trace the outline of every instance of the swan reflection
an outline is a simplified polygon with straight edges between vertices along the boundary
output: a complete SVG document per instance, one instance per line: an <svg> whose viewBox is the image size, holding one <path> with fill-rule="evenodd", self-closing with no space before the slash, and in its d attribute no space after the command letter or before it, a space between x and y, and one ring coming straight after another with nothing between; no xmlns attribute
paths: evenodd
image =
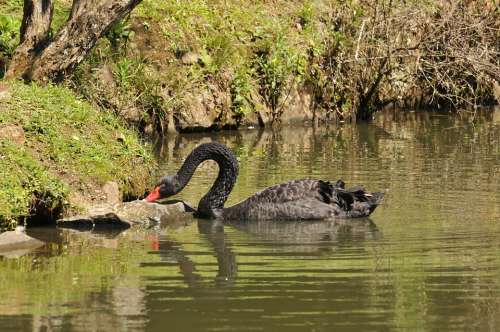
<svg viewBox="0 0 500 332"><path fill-rule="evenodd" d="M245 237L250 251L264 247L268 249L265 254L274 256L287 255L322 257L333 252L338 248L345 248L350 246L363 249L362 242L366 240L376 240L382 236L376 225L368 217L354 220L336 220L312 222L281 222L277 221L239 222L224 223L220 221L197 220L197 229L208 246L208 253L215 256L217 263L217 274L209 284L216 287L233 286L238 276L238 262L254 254L237 250L231 240L234 236ZM167 228L166 234L160 237L158 252L164 261L178 264L183 280L187 286L197 288L209 286L198 270L195 261L190 257L193 253L183 248L183 243L174 239L175 235L169 233ZM240 243L239 238L234 241Z"/></svg>

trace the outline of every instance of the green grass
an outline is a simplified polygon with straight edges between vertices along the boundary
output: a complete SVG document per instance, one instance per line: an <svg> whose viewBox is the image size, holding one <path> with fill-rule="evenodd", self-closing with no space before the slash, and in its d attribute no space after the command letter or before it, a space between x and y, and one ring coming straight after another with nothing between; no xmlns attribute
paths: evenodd
<svg viewBox="0 0 500 332"><path fill-rule="evenodd" d="M36 213L33 209L41 204L49 210L54 210L60 207L66 203L65 198L68 193L68 187L64 184L55 176L51 174L47 170L39 161L34 159L27 151L26 148L15 146L8 141L4 140L0 142L0 227L11 227L15 225L16 220L30 215Z"/></svg>
<svg viewBox="0 0 500 332"><path fill-rule="evenodd" d="M125 195L137 195L142 193L146 187L154 162L147 148L139 140L136 133L126 128L119 119L108 112L100 112L91 107L88 103L79 99L69 89L59 86L50 86L43 87L11 82L7 82L12 97L0 100L0 126L11 125L22 127L27 138L23 147L15 147L5 140L0 147L1 157L0 218L0 223L5 224L33 214L33 200L48 200L48 207L63 203L69 192L79 191L86 195L85 190L98 188L107 181L116 181Z"/></svg>
<svg viewBox="0 0 500 332"><path fill-rule="evenodd" d="M333 4L325 0L318 1L306 0L293 2L285 1L268 2L263 0L250 2L240 0L222 1L193 1L189 2L144 0L125 20L116 23L98 43L90 55L79 67L71 79L74 90L93 103L113 110L138 109L143 122L164 128L169 114L191 107L191 99L185 96L202 94L208 84L231 99L231 109L225 118L241 119L255 110L255 96L261 95L268 108L274 111L294 83L304 81L307 77L307 71L314 58L322 55L327 31L319 22L328 21ZM0 0L0 10L16 22L20 22L22 7L19 0ZM54 32L63 23L71 4L63 1L56 4L53 27ZM188 66L182 64L178 55L188 51L197 53L201 60L196 64ZM103 84L99 72L105 65L112 69L114 84Z"/></svg>
<svg viewBox="0 0 500 332"><path fill-rule="evenodd" d="M78 69L72 79L77 91L95 103L118 110L132 108L140 110L142 118L147 122L166 122L166 115L190 107L191 99L185 96L202 94L207 89L220 91L231 100L231 109L226 118L241 119L255 110L255 96L261 95L269 108L274 109L289 91L292 84L305 81L309 64L323 53L326 31L318 22L322 19L326 20L332 6L326 1L278 1L271 4L265 1L246 2L238 0L226 1L162 2L147 0L141 3L126 20L115 25L105 39L101 40L90 56ZM113 93L108 92L109 87L100 83L98 72L104 65L112 69L114 82ZM194 65L183 65L178 57L186 52L195 52L201 59Z"/></svg>

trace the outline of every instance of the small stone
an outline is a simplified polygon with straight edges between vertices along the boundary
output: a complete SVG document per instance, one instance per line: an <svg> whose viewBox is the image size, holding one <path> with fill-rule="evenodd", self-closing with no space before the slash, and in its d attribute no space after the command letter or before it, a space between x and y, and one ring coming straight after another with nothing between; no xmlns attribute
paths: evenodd
<svg viewBox="0 0 500 332"><path fill-rule="evenodd" d="M0 126L0 140L3 139L11 141L12 143L16 145L21 146L24 144L25 140L25 136L23 128L19 126L15 125L3 125L5 126Z"/></svg>
<svg viewBox="0 0 500 332"><path fill-rule="evenodd" d="M106 202L110 204L116 204L121 202L121 197L119 187L117 183L113 181L107 181L102 188L102 190L104 193L106 197Z"/></svg>
<svg viewBox="0 0 500 332"><path fill-rule="evenodd" d="M196 53L192 52L187 52L182 55L181 60L182 64L188 65L192 65L197 63L200 59L200 55Z"/></svg>
<svg viewBox="0 0 500 332"><path fill-rule="evenodd" d="M10 98L11 95L9 89L6 85L2 84L0 84L0 100L2 99L6 99Z"/></svg>
<svg viewBox="0 0 500 332"><path fill-rule="evenodd" d="M146 125L143 130L145 135L152 136L154 133L154 128L152 124L150 123Z"/></svg>

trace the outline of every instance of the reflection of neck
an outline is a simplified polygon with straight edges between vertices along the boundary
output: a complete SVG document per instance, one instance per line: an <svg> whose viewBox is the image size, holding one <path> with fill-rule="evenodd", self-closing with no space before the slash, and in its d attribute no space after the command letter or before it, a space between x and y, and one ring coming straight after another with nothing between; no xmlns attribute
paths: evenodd
<svg viewBox="0 0 500 332"><path fill-rule="evenodd" d="M203 161L210 160L216 161L219 167L219 172L217 178L209 191L199 202L197 214L202 217L209 217L213 216L212 209L219 209L223 208L224 204L233 188L238 174L238 163L233 152L223 145L218 143L205 143L197 147L189 154L181 168L177 173L177 177L180 186L179 192L185 187L193 175L196 169Z"/></svg>
<svg viewBox="0 0 500 332"><path fill-rule="evenodd" d="M218 271L215 282L219 285L229 285L233 283L237 275L237 266L235 253L232 251L230 243L227 240L222 222L215 220L216 221L198 220L198 229L200 233L206 235L207 239L213 247L217 259Z"/></svg>

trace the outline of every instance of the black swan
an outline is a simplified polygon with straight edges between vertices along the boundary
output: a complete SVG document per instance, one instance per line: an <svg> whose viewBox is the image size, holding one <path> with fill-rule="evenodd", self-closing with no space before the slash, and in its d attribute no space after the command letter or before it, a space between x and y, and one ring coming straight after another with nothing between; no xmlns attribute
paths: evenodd
<svg viewBox="0 0 500 332"><path fill-rule="evenodd" d="M295 180L285 183L272 186L261 191L233 206L224 208L224 204L233 188L238 174L238 162L233 152L224 145L217 143L206 143L198 146L190 153L177 173L163 177L144 201L151 202L177 194L187 185L199 164L206 160L213 160L218 163L219 171L217 178L210 190L204 195L200 201L195 215L202 218L213 218L225 220L239 220L243 221L258 220L318 220L336 218L346 218L365 217L371 214L379 204L383 196L381 192L367 193L362 187L356 187L345 189L343 180L338 180L334 185L327 181L309 179Z"/></svg>

